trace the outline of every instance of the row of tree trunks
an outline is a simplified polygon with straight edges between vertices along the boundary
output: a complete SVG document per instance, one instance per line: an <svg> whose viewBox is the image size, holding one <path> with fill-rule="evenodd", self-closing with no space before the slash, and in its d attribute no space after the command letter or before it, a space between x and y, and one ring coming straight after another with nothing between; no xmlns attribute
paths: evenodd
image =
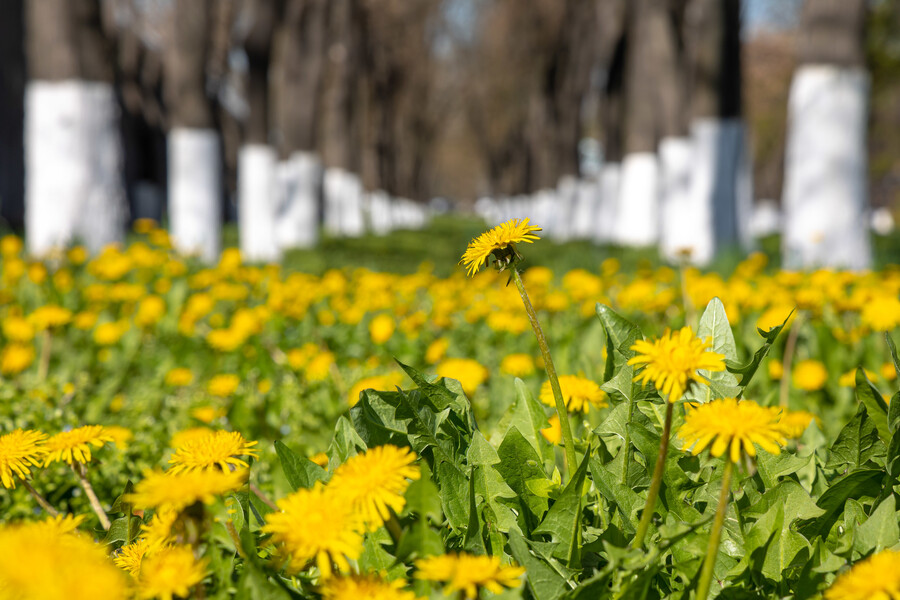
<svg viewBox="0 0 900 600"><path fill-rule="evenodd" d="M25 221L30 252L40 255L78 239L94 250L123 238L126 205L122 175L123 156L119 132L119 108L113 84L113 68L109 61L112 50L104 25L100 4L94 0L28 0L25 13L28 82L25 95Z"/></svg>

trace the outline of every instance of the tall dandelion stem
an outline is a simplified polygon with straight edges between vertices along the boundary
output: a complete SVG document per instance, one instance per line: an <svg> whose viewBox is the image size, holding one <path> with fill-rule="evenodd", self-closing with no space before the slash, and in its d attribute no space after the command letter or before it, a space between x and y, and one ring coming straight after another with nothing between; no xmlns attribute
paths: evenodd
<svg viewBox="0 0 900 600"><path fill-rule="evenodd" d="M86 470L84 466L79 463L74 463L72 468L79 480L93 510L97 515L104 530L109 530L111 525L110 521L92 487L86 476Z"/></svg>
<svg viewBox="0 0 900 600"><path fill-rule="evenodd" d="M22 478L20 481L26 489L34 498L41 507L43 509L50 515L54 517L58 516L59 512L28 482Z"/></svg>
<svg viewBox="0 0 900 600"><path fill-rule="evenodd" d="M655 507L662 481L669 443L673 410L673 403L666 402L667 407L659 451L646 502L632 545L635 548L640 548L642 545L655 511Z"/></svg>
<svg viewBox="0 0 900 600"><path fill-rule="evenodd" d="M40 360L38 368L38 377L39 381L44 381L48 374L51 355L52 336L50 330L51 329L45 329L42 336L42 342Z"/></svg>
<svg viewBox="0 0 900 600"><path fill-rule="evenodd" d="M707 552L702 569L696 599L705 600L708 596L721 538L721 531L724 523L730 491L730 486L734 465L732 461L726 459L721 483L721 487L718 504L709 539Z"/></svg>
<svg viewBox="0 0 900 600"><path fill-rule="evenodd" d="M577 465L574 444L574 439L567 409L562 394L557 374L552 360L547 342L536 314L517 269L513 266L510 270L514 281L521 297L529 320L538 343L554 397L556 409L559 417L564 445L567 469L575 469Z"/></svg>

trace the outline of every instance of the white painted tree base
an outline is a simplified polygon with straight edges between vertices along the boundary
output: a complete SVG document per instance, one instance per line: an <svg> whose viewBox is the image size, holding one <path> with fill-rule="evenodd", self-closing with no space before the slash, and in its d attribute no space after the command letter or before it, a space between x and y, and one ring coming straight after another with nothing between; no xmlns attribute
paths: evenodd
<svg viewBox="0 0 900 600"><path fill-rule="evenodd" d="M570 231L573 239L588 240L593 238L593 230L599 204L599 198L601 191L599 181L595 176L578 180L574 205L571 212Z"/></svg>
<svg viewBox="0 0 900 600"><path fill-rule="evenodd" d="M36 255L45 255L72 242L77 237L94 252L106 245L123 240L126 208L122 176L123 152L118 127L119 111L113 88L108 84L75 80L57 82L33 81L26 85L24 134L25 148L26 240L29 252Z"/></svg>
<svg viewBox="0 0 900 600"><path fill-rule="evenodd" d="M207 263L217 262L221 246L222 197L222 169L217 131L209 129L173 128L168 135L168 208L173 246L181 253L197 256Z"/></svg>
<svg viewBox="0 0 900 600"><path fill-rule="evenodd" d="M692 256L699 254L697 232L704 229L708 224L698 223L698 219L710 220L703 212L702 207L691 207L691 190L693 149L691 139L687 137L673 137L661 140L659 147L660 171L660 212L661 216L660 237L660 251L663 257L670 261L675 262L682 259L683 252L690 251Z"/></svg>
<svg viewBox="0 0 900 600"><path fill-rule="evenodd" d="M239 244L243 259L249 262L275 262L281 260L281 253L275 232L277 192L276 176L277 154L273 147L263 144L251 144L240 147L238 154L238 170L237 175Z"/></svg>
<svg viewBox="0 0 900 600"><path fill-rule="evenodd" d="M645 247L657 244L659 237L659 212L658 191L659 168L656 154L649 152L628 154L622 162L621 177L613 237L613 241L623 246L636 247Z"/></svg>
<svg viewBox="0 0 900 600"><path fill-rule="evenodd" d="M331 235L338 236L358 237L364 233L364 221L362 211L362 200L363 190L360 179L354 174L341 168L330 168L325 170L324 179L324 188L325 208L324 223L326 231Z"/></svg>
<svg viewBox="0 0 900 600"><path fill-rule="evenodd" d="M861 269L869 268L872 261L866 214L868 201L866 133L869 80L868 72L857 68L845 68L829 65L804 65L795 72L790 91L784 189L782 201L785 218L782 241L783 263L788 269L823 267Z"/></svg>
<svg viewBox="0 0 900 600"><path fill-rule="evenodd" d="M392 229L390 197L384 190L378 190L368 194L368 211L370 227L374 234L380 236L387 235Z"/></svg>
<svg viewBox="0 0 900 600"><path fill-rule="evenodd" d="M90 175L89 187L76 224L76 235L91 252L97 252L107 245L124 242L127 205L123 179L124 157L119 125L120 111L113 85L107 83L92 82L83 84L83 124L89 149Z"/></svg>
<svg viewBox="0 0 900 600"><path fill-rule="evenodd" d="M616 162L603 162L600 171L598 207L593 225L593 235L595 243L606 244L612 243L615 227L616 211L619 193L621 170L621 164Z"/></svg>
<svg viewBox="0 0 900 600"><path fill-rule="evenodd" d="M284 250L295 248L313 248L319 241L319 199L322 182L322 165L317 156L311 153L298 152L278 165L278 176L280 192L280 200L276 216L276 233L279 246Z"/></svg>
<svg viewBox="0 0 900 600"><path fill-rule="evenodd" d="M558 242L566 242L572 238L571 225L572 214L578 193L578 178L570 175L564 175L559 179L556 189L556 205L553 217L548 223L549 237Z"/></svg>

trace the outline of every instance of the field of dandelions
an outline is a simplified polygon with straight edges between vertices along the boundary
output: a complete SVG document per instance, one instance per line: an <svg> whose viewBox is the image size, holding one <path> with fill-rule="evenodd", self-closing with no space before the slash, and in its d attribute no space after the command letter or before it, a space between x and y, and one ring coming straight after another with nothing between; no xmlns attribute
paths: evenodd
<svg viewBox="0 0 900 600"><path fill-rule="evenodd" d="M900 529L897 508L900 471L899 365L892 336L900 323L900 268L863 273L777 271L755 253L724 275L608 257L573 270L548 264L539 225L514 219L459 245L451 264L427 264L401 274L361 268L370 255L350 256L346 267L314 271L244 263L233 248L211 269L174 254L165 231L141 221L131 244L92 256L77 246L40 263L25 256L19 237L0 238L0 599L241 598L313 599L522 598L541 600L612 598L815 598L857 600L900 598ZM413 248L406 264L422 262Z"/></svg>

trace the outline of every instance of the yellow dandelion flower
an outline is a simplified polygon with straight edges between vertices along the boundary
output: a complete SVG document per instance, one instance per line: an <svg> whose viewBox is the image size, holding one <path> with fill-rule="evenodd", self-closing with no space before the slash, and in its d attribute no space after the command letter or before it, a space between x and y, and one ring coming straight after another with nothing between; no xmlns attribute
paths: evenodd
<svg viewBox="0 0 900 600"><path fill-rule="evenodd" d="M49 536L56 536L66 534L76 533L78 528L86 518L84 515L74 515L66 514L53 517L48 517L40 521L36 521L29 523L36 535Z"/></svg>
<svg viewBox="0 0 900 600"><path fill-rule="evenodd" d="M336 469L329 486L334 492L342 497L373 531L382 525L390 516L390 510L399 513L405 505L405 493L410 480L417 480L420 476L419 468L415 465L416 455L408 448L402 448L391 445L383 445L368 449L366 452L350 458Z"/></svg>
<svg viewBox="0 0 900 600"><path fill-rule="evenodd" d="M817 360L811 359L801 361L795 364L792 375L792 380L795 387L808 392L812 392L822 389L827 381L828 373L823 363Z"/></svg>
<svg viewBox="0 0 900 600"><path fill-rule="evenodd" d="M113 425L115 426L104 426L105 433L111 437L113 442L117 448L122 449L126 448L128 444L134 437L133 432L125 427Z"/></svg>
<svg viewBox="0 0 900 600"><path fill-rule="evenodd" d="M2 328L3 334L8 341L19 342L29 342L34 338L35 334L34 328L28 320L20 316L11 316L4 319L2 323Z"/></svg>
<svg viewBox="0 0 900 600"><path fill-rule="evenodd" d="M770 378L775 381L778 381L782 379L784 370L783 369L783 365L781 360L772 360L768 361L767 366L768 373Z"/></svg>
<svg viewBox="0 0 900 600"><path fill-rule="evenodd" d="M212 434L213 430L207 427L192 427L187 429L176 432L172 437L170 441L170 447L177 450L196 439L205 437Z"/></svg>
<svg viewBox="0 0 900 600"><path fill-rule="evenodd" d="M116 553L113 559L114 564L127 572L134 577L137 577L141 569L142 561L150 546L146 539L142 538L120 548Z"/></svg>
<svg viewBox="0 0 900 600"><path fill-rule="evenodd" d="M180 510L171 508L172 507L164 506L154 511L151 520L141 526L142 535L142 539L146 540L148 551L152 551L175 543L175 537L173 534L173 529L180 515Z"/></svg>
<svg viewBox="0 0 900 600"><path fill-rule="evenodd" d="M347 399L350 407L356 406L360 398L360 394L367 389L372 389L376 391L393 391L402 383L403 377L400 373L395 372L383 375L378 375L361 379L351 389L348 393Z"/></svg>
<svg viewBox="0 0 900 600"><path fill-rule="evenodd" d="M226 414L226 410L220 407L216 407L209 405L205 405L192 409L191 416L208 425L218 418L224 417Z"/></svg>
<svg viewBox="0 0 900 600"><path fill-rule="evenodd" d="M325 486L318 485L312 489L301 489L277 502L280 512L268 513L262 530L272 534L272 540L281 546L289 558L288 568L295 572L302 570L309 562L314 560L324 578L331 577L334 563L340 572L348 573L350 566L347 559L356 560L361 553L363 540L362 534L363 526L359 514L351 509L349 503Z"/></svg>
<svg viewBox="0 0 900 600"><path fill-rule="evenodd" d="M684 395L692 381L702 382L703 378L697 372L698 370L721 371L725 370L724 355L707 351L711 344L709 340L701 340L695 337L690 327L685 327L677 332L666 332L658 339L653 341L639 340L630 348L637 353L627 364L643 369L634 377L634 381L641 381L643 386L652 381L662 395L667 396L669 402L676 402Z"/></svg>
<svg viewBox="0 0 900 600"><path fill-rule="evenodd" d="M525 571L523 567L502 565L498 556L479 556L462 553L430 557L416 561L416 579L445 582L444 592L447 596L455 592L461 592L466 598L473 599L478 598L479 590L483 588L498 595L505 588L513 588L521 585L521 577Z"/></svg>
<svg viewBox="0 0 900 600"><path fill-rule="evenodd" d="M500 366L500 371L505 374L515 377L524 377L533 374L536 369L534 360L531 355L522 353L506 355L502 360Z"/></svg>
<svg viewBox="0 0 900 600"><path fill-rule="evenodd" d="M40 467L42 455L46 452L42 444L48 437L44 433L33 430L17 429L0 437L0 478L5 488L15 488L16 478L25 479L29 476L31 467Z"/></svg>
<svg viewBox="0 0 900 600"><path fill-rule="evenodd" d="M171 600L175 597L187 597L191 595L191 589L205 578L207 567L206 559L195 560L192 548L188 546L173 546L161 550L144 559L136 582L138 599L150 599Z"/></svg>
<svg viewBox="0 0 900 600"><path fill-rule="evenodd" d="M166 305L164 300L158 296L148 296L140 301L137 308L134 319L136 326L143 328L148 328L154 326L164 315L166 311Z"/></svg>
<svg viewBox="0 0 900 600"><path fill-rule="evenodd" d="M37 330L41 331L62 326L68 323L72 317L71 311L62 307L54 305L46 305L38 308L33 312L28 317Z"/></svg>
<svg viewBox="0 0 900 600"><path fill-rule="evenodd" d="M863 305L861 313L861 322L870 328L874 331L889 331L900 325L900 300L895 296L889 296L882 293L878 293Z"/></svg>
<svg viewBox="0 0 900 600"><path fill-rule="evenodd" d="M900 552L892 550L885 550L853 565L850 571L840 575L825 593L826 600L895 600L900 597Z"/></svg>
<svg viewBox="0 0 900 600"><path fill-rule="evenodd" d="M571 375L563 375L558 378L561 391L568 411L587 413L590 407L598 409L607 406L606 395L595 382L582 377ZM548 406L555 407L555 402L550 382L546 381L542 386L540 393L540 400Z"/></svg>
<svg viewBox="0 0 900 600"><path fill-rule="evenodd" d="M435 367L439 376L458 380L467 396L472 396L480 385L484 383L489 377L490 373L485 367L478 362L472 359L456 358L447 358Z"/></svg>
<svg viewBox="0 0 900 600"><path fill-rule="evenodd" d="M308 460L325 469L328 469L329 459L328 455L324 452L320 452L308 457Z"/></svg>
<svg viewBox="0 0 900 600"><path fill-rule="evenodd" d="M207 385L207 390L209 394L219 397L230 397L236 390L240 382L238 376L233 374L220 374L211 378Z"/></svg>
<svg viewBox="0 0 900 600"><path fill-rule="evenodd" d="M199 502L211 503L218 496L238 489L247 481L248 472L244 469L233 472L227 472L207 470L186 471L175 474L158 471L146 471L142 480L136 485L133 493L125 498L139 508L149 508L166 507L178 510Z"/></svg>
<svg viewBox="0 0 900 600"><path fill-rule="evenodd" d="M325 600L416 600L417 596L412 592L402 589L407 585L406 581L400 579L388 582L375 575L356 575L348 577L334 577L327 580L319 591Z"/></svg>
<svg viewBox="0 0 900 600"><path fill-rule="evenodd" d="M167 372L165 379L165 384L174 387L181 387L189 385L193 382L194 376L191 370L187 368L174 368Z"/></svg>
<svg viewBox="0 0 900 600"><path fill-rule="evenodd" d="M65 462L71 465L76 462L86 464L92 460L91 447L100 448L107 442L114 442L114 438L100 425L89 425L76 428L69 431L59 433L49 438L45 443L46 455L43 462L45 467L55 462Z"/></svg>
<svg viewBox="0 0 900 600"><path fill-rule="evenodd" d="M49 525L44 522L0 526L0 556L7 558L0 561L0 597L57 600L93 600L99 598L111 600L124 600L131 597L127 583L127 578L109 559L104 545L97 544L88 537L66 529L67 525Z"/></svg>
<svg viewBox="0 0 900 600"><path fill-rule="evenodd" d="M696 455L711 445L710 453L715 457L721 456L728 449L730 458L734 463L739 462L742 452L751 457L756 457L755 444L772 454L780 454L780 447L786 443L785 434L782 428L780 410L773 408L763 407L750 400L737 400L732 397L706 403L687 410L684 423L679 430L678 435L685 443L685 449L692 447L692 453Z"/></svg>
<svg viewBox="0 0 900 600"><path fill-rule="evenodd" d="M245 440L240 432L216 431L206 436L198 437L177 448L169 462L172 466L169 470L170 474L198 470L209 470L218 467L223 471L229 471L231 467L248 467L247 463L238 457L243 456L258 457L258 451L252 448L259 442Z"/></svg>
<svg viewBox="0 0 900 600"><path fill-rule="evenodd" d="M449 346L449 341L445 338L438 338L432 342L427 348L425 354L425 361L429 364L434 364L440 361L445 355Z"/></svg>
<svg viewBox="0 0 900 600"><path fill-rule="evenodd" d="M895 368L892 362L881 364L880 371L880 375L887 381L894 381L897 377L897 373Z"/></svg>
<svg viewBox="0 0 900 600"><path fill-rule="evenodd" d="M795 411L791 410L786 410L782 412L779 422L780 426L786 438L799 438L813 421L818 419L813 414L806 411L800 410Z"/></svg>
<svg viewBox="0 0 900 600"><path fill-rule="evenodd" d="M370 337L373 343L380 345L386 343L393 335L396 324L393 318L388 314L382 313L372 319L369 324Z"/></svg>
<svg viewBox="0 0 900 600"><path fill-rule="evenodd" d="M29 344L13 343L4 347L1 355L0 353L0 372L4 375L14 375L20 373L29 367L33 362L35 358L35 349Z"/></svg>
<svg viewBox="0 0 900 600"><path fill-rule="evenodd" d="M495 227L472 240L463 255L460 264L464 264L469 276L474 276L488 261L489 257L493 254L499 267L505 268L517 254L515 243L532 243L540 238L533 233L541 230L540 227L529 225L529 219L513 219Z"/></svg>
<svg viewBox="0 0 900 600"><path fill-rule="evenodd" d="M855 387L857 369L853 369L840 376L837 384L842 387ZM868 369L863 369L870 381L874 381L877 377L876 374Z"/></svg>
<svg viewBox="0 0 900 600"><path fill-rule="evenodd" d="M333 353L329 351L322 351L313 357L305 366L304 371L307 380L313 382L324 381L329 377L332 368L335 364L335 358Z"/></svg>
<svg viewBox="0 0 900 600"><path fill-rule="evenodd" d="M562 438L562 433L560 420L558 415L553 415L548 419L549 423L548 427L540 430L542 436L549 442L555 445L559 444Z"/></svg>

